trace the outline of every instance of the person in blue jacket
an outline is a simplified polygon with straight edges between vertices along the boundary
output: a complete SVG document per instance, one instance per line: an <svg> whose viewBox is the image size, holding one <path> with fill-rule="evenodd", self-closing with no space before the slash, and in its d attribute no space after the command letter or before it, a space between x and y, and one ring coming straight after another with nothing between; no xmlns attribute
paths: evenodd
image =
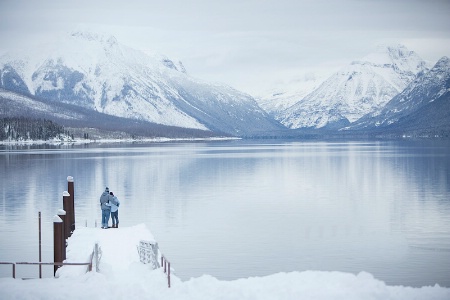
<svg viewBox="0 0 450 300"><path fill-rule="evenodd" d="M106 187L100 198L100 202L102 213L102 229L107 229L108 227L108 223L109 221L111 208L109 203L110 199L109 189L110 188Z"/></svg>
<svg viewBox="0 0 450 300"><path fill-rule="evenodd" d="M119 199L115 196L114 196L113 192L110 192L110 200L109 202L111 210L112 228L118 228L119 223L118 214L118 208L120 204L120 203Z"/></svg>

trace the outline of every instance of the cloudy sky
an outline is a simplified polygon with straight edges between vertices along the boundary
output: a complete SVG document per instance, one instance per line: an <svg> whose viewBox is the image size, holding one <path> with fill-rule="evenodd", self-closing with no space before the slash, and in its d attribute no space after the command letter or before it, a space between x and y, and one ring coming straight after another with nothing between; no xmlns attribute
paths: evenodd
<svg viewBox="0 0 450 300"><path fill-rule="evenodd" d="M0 53L19 47L26 47L30 42L41 41L64 32L70 32L80 27L113 35L123 44L143 51L161 53L172 59L182 61L190 75L206 80L225 83L246 92L257 94L273 86L279 86L310 75L330 72L368 54L379 44L402 44L418 53L421 57L433 63L443 56L450 56L450 0L444 0L165 0L88 0L71 1L65 0L0 0Z"/></svg>

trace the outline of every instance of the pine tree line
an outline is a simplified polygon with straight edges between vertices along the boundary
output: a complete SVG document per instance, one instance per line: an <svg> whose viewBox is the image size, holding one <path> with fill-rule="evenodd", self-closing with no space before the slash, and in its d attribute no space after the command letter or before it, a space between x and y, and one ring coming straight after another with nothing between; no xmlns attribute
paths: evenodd
<svg viewBox="0 0 450 300"><path fill-rule="evenodd" d="M65 134L64 127L53 122L49 120L43 119L34 119L23 117L12 117L10 118L0 118L0 140L48 140L56 137L61 134Z"/></svg>

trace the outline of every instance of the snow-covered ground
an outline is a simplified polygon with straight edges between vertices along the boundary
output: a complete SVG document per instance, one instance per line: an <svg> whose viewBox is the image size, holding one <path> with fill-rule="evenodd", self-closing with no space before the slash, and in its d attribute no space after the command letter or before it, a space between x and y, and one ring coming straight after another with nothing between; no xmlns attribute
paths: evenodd
<svg viewBox="0 0 450 300"><path fill-rule="evenodd" d="M140 263L137 248L140 240L154 241L154 237L144 224L131 227L114 229L86 228L78 228L70 239L67 251L67 262L87 261L95 243L98 242L102 250L101 260L98 273L94 271L85 274L86 266L65 266L58 270L59 278L52 278L28 280L5 278L0 278L0 299L108 299L193 299L197 300L224 299L342 299L350 300L355 299L373 300L378 299L422 299L426 300L441 299L450 299L450 289L438 286L416 288L400 286L388 286L368 273L362 272L356 275L350 273L314 271L280 273L264 277L245 278L231 281L221 281L207 274L184 282L172 274L171 279L171 288L168 288L166 276L161 268L153 270L146 264Z"/></svg>

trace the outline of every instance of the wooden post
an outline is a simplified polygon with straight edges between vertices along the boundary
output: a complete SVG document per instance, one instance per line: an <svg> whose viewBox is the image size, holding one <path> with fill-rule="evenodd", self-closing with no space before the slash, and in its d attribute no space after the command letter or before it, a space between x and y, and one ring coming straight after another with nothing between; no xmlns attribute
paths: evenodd
<svg viewBox="0 0 450 300"><path fill-rule="evenodd" d="M62 230L63 232L63 222L59 216L55 215L53 219L54 241L53 239L54 245L54 262L62 263L63 262L62 253L62 242L61 240L63 236ZM54 275L56 275L56 271L60 267L56 265L54 267Z"/></svg>
<svg viewBox="0 0 450 300"><path fill-rule="evenodd" d="M70 228L72 233L75 229L75 215L74 196L74 180L72 176L68 176L67 178L68 184L68 191L70 195L71 199L71 206L70 217L71 225Z"/></svg>
<svg viewBox="0 0 450 300"><path fill-rule="evenodd" d="M67 221L67 216L65 210L60 209L59 211L58 209L58 215L61 219L63 222L62 228L63 228L61 232L62 234L61 242L62 242L61 248L62 250L62 256L63 262L66 258L66 240L67 238L65 234L65 229Z"/></svg>
<svg viewBox="0 0 450 300"><path fill-rule="evenodd" d="M168 286L170 289L170 262L168 262Z"/></svg>
<svg viewBox="0 0 450 300"><path fill-rule="evenodd" d="M64 191L63 194L63 208L66 213L66 216L64 224L64 233L65 239L66 239L71 236L70 230L71 231L70 211L71 210L70 195L67 191Z"/></svg>
<svg viewBox="0 0 450 300"><path fill-rule="evenodd" d="M38 214L39 228L39 262L42 262L42 249L41 244L42 246L41 239L41 214L40 210ZM42 278L42 265L39 265L39 278Z"/></svg>
<svg viewBox="0 0 450 300"><path fill-rule="evenodd" d="M97 242L95 245L95 259L96 271L98 274L99 270L99 247Z"/></svg>

